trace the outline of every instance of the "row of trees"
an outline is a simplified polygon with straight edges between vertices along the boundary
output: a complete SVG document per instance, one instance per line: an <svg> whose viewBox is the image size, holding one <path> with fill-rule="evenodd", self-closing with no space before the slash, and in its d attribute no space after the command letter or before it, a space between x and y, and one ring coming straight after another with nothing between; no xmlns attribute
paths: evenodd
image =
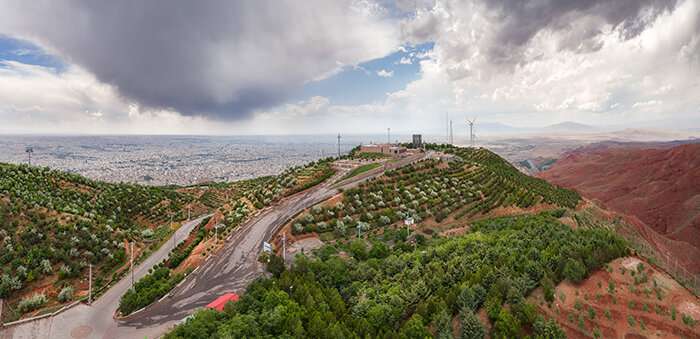
<svg viewBox="0 0 700 339"><path fill-rule="evenodd" d="M572 260L582 267L585 275L609 261L627 253L626 243L606 229L572 230L547 213L537 215L495 219L477 223L469 234L455 238L437 238L418 245L417 250L396 247L401 245L393 239L378 237L363 245L371 249L363 251L360 239L342 249L353 253L350 259L339 253L339 248L327 246L319 250L316 259L298 257L290 271L276 270L272 278L261 279L250 286L239 302L228 306L225 313L201 312L169 334L167 338L266 337L309 337L356 338L360 337L411 338L433 336L452 338L451 318L460 317L463 338L479 338L484 336L485 328L472 314L484 308L492 325L491 336L497 338L521 337L530 332L536 338L564 338L563 333L556 324L538 317L534 306L527 303L524 298L546 278L555 283L567 278L579 279L566 268Z"/></svg>
<svg viewBox="0 0 700 339"><path fill-rule="evenodd" d="M0 268L0 298L11 298L19 291L32 282L47 276L58 275L58 287L68 284L75 278L83 274L88 265L93 264L96 282L102 282L113 269L125 262L124 240L153 241L168 232L165 228L154 231L149 228L168 219L170 215L180 213L180 206L193 199L168 188L98 182L74 174L38 167L23 165L0 164Z"/></svg>
<svg viewBox="0 0 700 339"><path fill-rule="evenodd" d="M259 209L269 205L283 197L296 193L314 186L324 181L332 176L335 172L331 166L333 158L326 158L301 166L297 166L289 168L279 175L266 177L258 179L259 183L256 189L250 190L245 196Z"/></svg>
<svg viewBox="0 0 700 339"><path fill-rule="evenodd" d="M311 232L327 232L334 231L340 236L345 235L349 229L365 227L371 229L388 225L410 216L418 222L431 218L440 223L451 215L458 219L484 214L500 206L517 206L525 208L541 202L553 204L563 207L574 207L580 198L575 192L555 187L541 180L524 175L501 158L490 151L431 145L434 149L458 155L446 165L437 160L427 160L395 170L386 172L385 176L363 183L358 187L344 192L342 201L331 206L322 207L318 206L294 220L292 231L297 234Z"/></svg>

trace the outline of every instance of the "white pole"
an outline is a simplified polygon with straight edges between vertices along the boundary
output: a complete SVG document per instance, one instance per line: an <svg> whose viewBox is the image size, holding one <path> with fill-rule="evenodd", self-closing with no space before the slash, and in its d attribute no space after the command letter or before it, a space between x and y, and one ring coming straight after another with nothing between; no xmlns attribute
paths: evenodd
<svg viewBox="0 0 700 339"><path fill-rule="evenodd" d="M133 242L129 245L131 245L131 256L130 260L131 278L131 284L132 290L134 287L134 269L133 271L134 249Z"/></svg>
<svg viewBox="0 0 700 339"><path fill-rule="evenodd" d="M287 262L286 261L286 233L283 233L283 261Z"/></svg>
<svg viewBox="0 0 700 339"><path fill-rule="evenodd" d="M89 287L88 300L88 304L91 304L92 300L92 264L89 264Z"/></svg>

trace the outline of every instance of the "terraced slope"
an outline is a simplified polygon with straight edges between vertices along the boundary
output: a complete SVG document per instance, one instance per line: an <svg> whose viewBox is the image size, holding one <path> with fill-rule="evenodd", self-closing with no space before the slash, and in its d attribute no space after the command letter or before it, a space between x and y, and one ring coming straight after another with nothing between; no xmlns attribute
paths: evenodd
<svg viewBox="0 0 700 339"><path fill-rule="evenodd" d="M384 176L343 192L342 198L316 207L307 213L300 216L293 222L292 230L295 234L332 231L341 236L359 227L361 232L388 226L412 217L416 223L439 224L448 220L454 224L486 215L497 208L510 207L525 209L538 205L551 208L575 207L580 198L575 192L556 187L543 180L524 175L497 155L485 149L474 149L429 145L429 148L452 155L445 160L431 159L393 171L387 171Z"/></svg>
<svg viewBox="0 0 700 339"><path fill-rule="evenodd" d="M0 164L0 265L2 269L0 280L0 297L9 299L10 311L23 312L42 306L44 296L49 304L57 300L68 301L76 297L79 290L84 289L84 279L89 264L94 265L96 288L111 277L112 272L126 262L125 240L137 242L140 254L150 243L156 243L170 232L166 224L172 214L176 220L182 217L182 206L192 199L169 188L149 187L127 184L111 184L95 181L73 174L43 168L20 165ZM40 293L34 304L14 307L17 300L34 290Z"/></svg>

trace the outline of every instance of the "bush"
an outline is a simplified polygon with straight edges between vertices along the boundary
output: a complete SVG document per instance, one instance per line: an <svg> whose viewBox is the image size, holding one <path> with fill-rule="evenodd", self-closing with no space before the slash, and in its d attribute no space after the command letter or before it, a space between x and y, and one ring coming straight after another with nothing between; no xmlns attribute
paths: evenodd
<svg viewBox="0 0 700 339"><path fill-rule="evenodd" d="M46 295L42 294L35 294L31 296L21 300L18 304L18 309L19 313L23 314L37 309L44 305L47 301Z"/></svg>
<svg viewBox="0 0 700 339"><path fill-rule="evenodd" d="M58 295L58 300L61 302L67 302L72 300L73 299L74 289L72 286L67 286L62 289L61 290Z"/></svg>
<svg viewBox="0 0 700 339"><path fill-rule="evenodd" d="M580 260L574 259L569 258L566 263L563 270L563 274L565 278L573 282L577 283L582 281L587 275L587 271L586 267Z"/></svg>
<svg viewBox="0 0 700 339"><path fill-rule="evenodd" d="M180 274L173 275L171 270L165 267L159 267L149 274L145 276L136 283L133 289L128 290L121 298L119 306L119 310L122 314L127 315L154 302L166 294L185 277Z"/></svg>
<svg viewBox="0 0 700 339"><path fill-rule="evenodd" d="M565 332L561 328L555 321L550 319L546 321L544 319L542 316L538 316L533 326L534 338L537 339L566 339Z"/></svg>

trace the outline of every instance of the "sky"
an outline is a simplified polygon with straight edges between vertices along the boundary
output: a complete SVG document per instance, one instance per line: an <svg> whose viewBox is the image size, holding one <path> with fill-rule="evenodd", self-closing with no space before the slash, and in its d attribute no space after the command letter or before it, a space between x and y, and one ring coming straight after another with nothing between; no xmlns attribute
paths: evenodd
<svg viewBox="0 0 700 339"><path fill-rule="evenodd" d="M570 121L598 126L700 129L700 0L323 0L195 1L177 0L131 1L46 0L26 1L0 0L0 133L77 134L381 134L388 128L397 133L443 133L448 118L462 128L466 118L477 118L479 123L498 123L521 127L534 127Z"/></svg>

